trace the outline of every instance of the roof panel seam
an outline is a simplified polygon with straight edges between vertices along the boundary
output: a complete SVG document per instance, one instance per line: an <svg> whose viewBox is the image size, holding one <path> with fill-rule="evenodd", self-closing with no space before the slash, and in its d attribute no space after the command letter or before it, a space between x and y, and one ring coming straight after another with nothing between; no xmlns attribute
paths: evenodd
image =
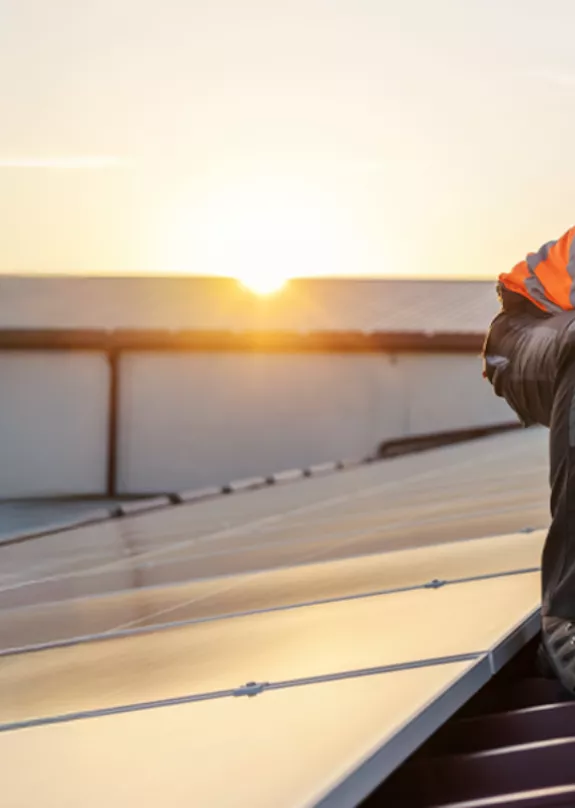
<svg viewBox="0 0 575 808"><path fill-rule="evenodd" d="M530 567L517 570L505 571L474 576L432 581L414 585L367 592L250 610L241 611L142 626L135 625L122 629L80 636L68 639L13 648L0 649L0 658L76 646L95 642L99 642L147 634L201 624L294 610L347 602L423 590L436 590L450 586L539 573L541 567ZM151 621L154 614L145 616L142 620ZM184 602L177 609L191 604Z"/></svg>
<svg viewBox="0 0 575 808"><path fill-rule="evenodd" d="M363 669L351 670L274 682L249 682L238 687L131 704L120 705L108 708L100 708L70 713L59 714L0 724L0 733L73 722L88 719L138 712L153 709L191 704L196 702L228 698L248 697L252 698L265 692L275 691L377 675L391 674L404 671L475 661L486 658L486 651L475 652L372 667Z"/></svg>

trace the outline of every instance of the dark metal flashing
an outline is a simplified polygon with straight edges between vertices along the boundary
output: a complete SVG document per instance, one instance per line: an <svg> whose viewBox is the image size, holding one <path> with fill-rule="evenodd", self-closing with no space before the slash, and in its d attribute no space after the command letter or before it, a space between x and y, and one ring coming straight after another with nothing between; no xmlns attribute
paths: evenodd
<svg viewBox="0 0 575 808"><path fill-rule="evenodd" d="M425 352L480 354L483 345L484 333L413 332L312 331L303 333L286 331L257 331L191 330L171 331L167 330L93 329L0 329L0 350L7 351L47 350L118 352L150 351L215 352L268 352L273 353L294 352L367 353L395 352L402 353Z"/></svg>
<svg viewBox="0 0 575 808"><path fill-rule="evenodd" d="M491 435L525 428L519 421L511 421L507 423L475 428L465 428L436 433L426 433L403 438L389 440L380 444L375 455L375 459L384 459L391 458L406 454L413 454L426 451L446 445L447 443L452 444L474 440Z"/></svg>

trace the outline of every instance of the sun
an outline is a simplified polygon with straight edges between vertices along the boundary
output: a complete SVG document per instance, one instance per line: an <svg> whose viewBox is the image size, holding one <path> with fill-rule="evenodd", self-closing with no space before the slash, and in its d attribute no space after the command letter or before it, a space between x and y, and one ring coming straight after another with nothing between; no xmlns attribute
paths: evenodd
<svg viewBox="0 0 575 808"><path fill-rule="evenodd" d="M170 249L163 254L169 259L164 264L170 271L235 278L242 287L262 296L280 293L293 278L323 275L341 274L343 268L347 269L353 249L342 220L341 209L330 194L311 184L289 178L268 175L242 182L229 182L212 189L191 204L181 203L174 213L170 227Z"/></svg>
<svg viewBox="0 0 575 808"><path fill-rule="evenodd" d="M290 279L280 273L276 273L271 270L267 272L255 271L252 272L246 271L238 275L237 279L241 286L254 293L261 296L269 296L281 291L288 283Z"/></svg>

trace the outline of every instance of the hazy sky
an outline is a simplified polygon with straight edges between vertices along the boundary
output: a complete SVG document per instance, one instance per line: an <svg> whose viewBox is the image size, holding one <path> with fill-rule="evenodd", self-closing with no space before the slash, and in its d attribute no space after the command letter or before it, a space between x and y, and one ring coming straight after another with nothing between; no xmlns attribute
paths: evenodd
<svg viewBox="0 0 575 808"><path fill-rule="evenodd" d="M492 277L573 224L575 115L574 0L211 0L0 0L0 271L113 272L228 269L260 249L271 265L280 259L293 272Z"/></svg>

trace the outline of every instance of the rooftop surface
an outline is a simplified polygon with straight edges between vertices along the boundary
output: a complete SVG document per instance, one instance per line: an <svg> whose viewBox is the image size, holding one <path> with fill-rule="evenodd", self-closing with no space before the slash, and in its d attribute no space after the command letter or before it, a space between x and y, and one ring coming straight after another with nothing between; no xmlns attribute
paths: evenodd
<svg viewBox="0 0 575 808"><path fill-rule="evenodd" d="M181 278L151 278L17 277L3 276L0 280L0 329L123 329L212 330L236 331L265 330L299 332L316 331L405 332L483 334L498 308L494 282L430 281L408 281L376 279L309 279L292 281L283 291L268 298L257 297L231 279Z"/></svg>
<svg viewBox="0 0 575 808"><path fill-rule="evenodd" d="M494 674L537 629L540 554L547 520L546 433L528 430L200 503L181 505L0 547L0 647L4 649L0 677L0 752L7 763L5 788L14 806L31 806L40 794L46 806L124 805L126 796L144 806L167 800L174 806L355 806ZM41 746L41 762L21 778L24 761Z"/></svg>
<svg viewBox="0 0 575 808"><path fill-rule="evenodd" d="M83 499L69 500L50 499L42 500L28 500L0 501L0 542L17 534L38 531L46 526L81 518L87 515L96 514L103 509L110 509L124 502L124 500L108 500L99 498L95 500Z"/></svg>

